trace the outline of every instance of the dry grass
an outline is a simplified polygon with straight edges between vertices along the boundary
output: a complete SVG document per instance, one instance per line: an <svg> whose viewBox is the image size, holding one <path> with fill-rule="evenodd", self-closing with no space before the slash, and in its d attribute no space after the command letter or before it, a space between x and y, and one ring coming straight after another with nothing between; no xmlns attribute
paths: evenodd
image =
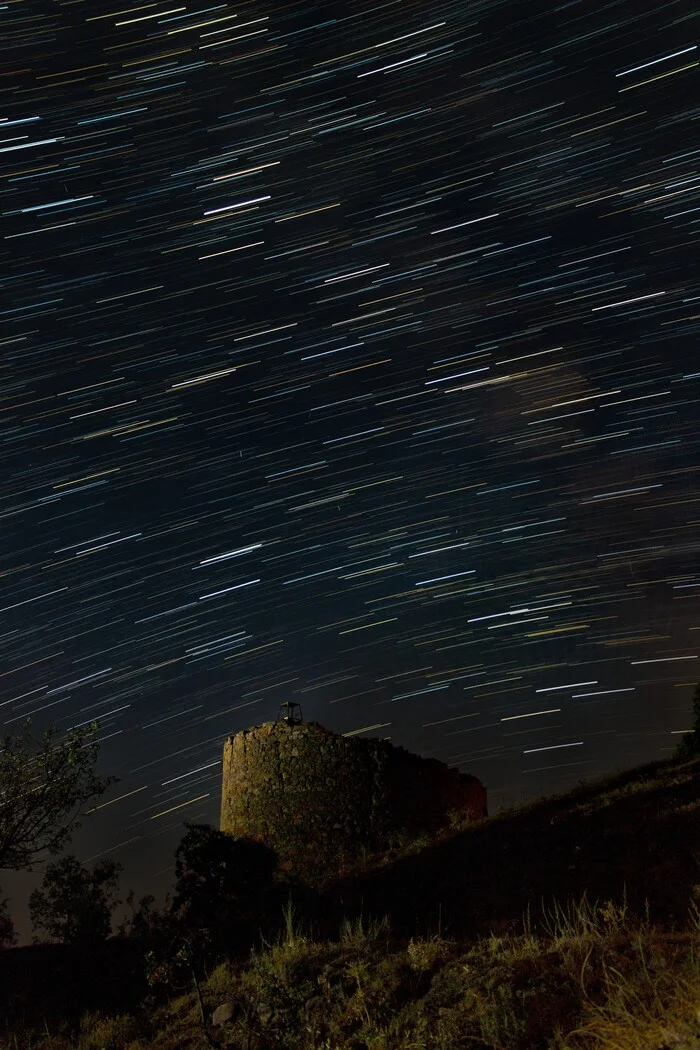
<svg viewBox="0 0 700 1050"><path fill-rule="evenodd" d="M522 932L488 936L472 944L461 944L437 934L397 942L392 936L390 920L346 920L334 941L317 941L303 930L288 907L284 931L276 942L264 944L243 964L221 963L201 986L207 1020L220 1003L235 1000L239 1009L229 1025L215 1029L202 1027L194 994L182 995L142 1018L86 1015L74 1036L46 1033L26 1044L16 1039L14 1049L30 1045L36 1050L198 1050L214 1043L238 1050L451 1050L474 1048L513 1050L690 1050L700 1045L700 911L691 904L685 933L665 934L627 911L626 901L593 903L583 897L579 902L553 903L548 913L549 928L544 935L533 932L528 915L523 915Z"/></svg>
<svg viewBox="0 0 700 1050"><path fill-rule="evenodd" d="M363 909L350 908L332 931L320 906L297 914L290 898L277 936L262 936L249 957L220 962L200 984L205 1025L194 987L158 1006L152 1004L131 1015L85 1014L79 1024L35 1022L0 1038L0 1050L204 1050L209 1046L236 1050L644 1050L700 1050L700 850L697 846L700 764L697 760L638 770L462 828L454 827L431 843L406 844L391 857L365 858L355 878ZM224 1002L236 1003L231 1022L213 1029L212 1012ZM475 903L489 906L484 932L470 919ZM401 894L414 919L412 933L399 906ZM352 901L352 879L341 886L343 900ZM509 849L522 865L522 872L503 858ZM483 862L475 872L468 865L476 856ZM456 900L467 920L460 926ZM621 850L617 837L631 835Z"/></svg>

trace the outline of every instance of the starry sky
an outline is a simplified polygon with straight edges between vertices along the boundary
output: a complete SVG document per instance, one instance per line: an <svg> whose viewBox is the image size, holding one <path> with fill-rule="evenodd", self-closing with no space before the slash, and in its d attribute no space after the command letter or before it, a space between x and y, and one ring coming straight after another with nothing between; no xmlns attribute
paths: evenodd
<svg viewBox="0 0 700 1050"><path fill-rule="evenodd" d="M3 733L54 722L62 730L99 717L103 770L121 777L78 840L82 860L113 855L142 893L167 882L184 819L218 822L222 745L227 734L274 717L286 699L336 732L375 734L480 776L489 789L490 809L561 790L610 770L668 756L692 721L690 699L698 674L699 368L700 117L698 12L691 0L578 0L554 6L504 0L392 0L382 3L164 1L112 5L102 0L8 0L2 5L0 159L1 522L0 713Z"/></svg>

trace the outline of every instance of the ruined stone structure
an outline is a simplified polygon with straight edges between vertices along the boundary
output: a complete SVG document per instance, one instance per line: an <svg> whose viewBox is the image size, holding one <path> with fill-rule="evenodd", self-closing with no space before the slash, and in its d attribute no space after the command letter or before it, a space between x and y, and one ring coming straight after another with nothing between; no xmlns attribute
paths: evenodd
<svg viewBox="0 0 700 1050"><path fill-rule="evenodd" d="M422 758L384 740L341 736L316 723L268 722L229 737L224 746L221 821L221 830L236 836L260 840L277 851L283 869L308 878L337 869L340 861L352 862L364 848L371 851L388 848L399 839L410 840L424 832L432 833L449 824L449 813L456 811L477 820L487 816L486 790L477 778L463 774L436 760Z"/></svg>

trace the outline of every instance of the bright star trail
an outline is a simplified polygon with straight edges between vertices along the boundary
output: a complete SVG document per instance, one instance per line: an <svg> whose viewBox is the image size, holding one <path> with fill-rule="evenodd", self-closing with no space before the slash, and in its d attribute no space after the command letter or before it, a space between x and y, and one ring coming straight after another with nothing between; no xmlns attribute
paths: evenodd
<svg viewBox="0 0 700 1050"><path fill-rule="evenodd" d="M121 778L76 841L82 860L110 851L139 893L166 887L184 819L218 822L221 748L227 734L276 716L282 700L301 702L304 716L348 735L368 730L479 776L488 787L490 809L570 788L583 779L669 755L692 722L690 698L699 675L700 333L700 91L696 12L690 0L569 3L551 9L515 0L331 3L116 4L35 0L3 11L0 146L2 412L0 716L4 733L53 723L63 729L100 718L103 770Z"/></svg>

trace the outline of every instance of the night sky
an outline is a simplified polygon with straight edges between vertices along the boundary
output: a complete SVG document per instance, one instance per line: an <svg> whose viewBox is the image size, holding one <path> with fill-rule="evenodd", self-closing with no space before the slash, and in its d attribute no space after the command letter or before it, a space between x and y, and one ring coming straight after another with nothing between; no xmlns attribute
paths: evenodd
<svg viewBox="0 0 700 1050"><path fill-rule="evenodd" d="M151 2L109 6L102 0L7 2L0 16L1 107L0 138L1 556L1 732L101 720L102 770L122 778L76 842L83 861L110 852L140 893L167 886L184 819L218 823L222 746L226 735L276 716L282 700L300 701L304 715L342 733L368 732L478 775L489 788L490 810L574 786L583 779L669 755L690 724L699 632L700 126L698 12L691 0L593 0L548 6L512 0L393 0L385 3Z"/></svg>

